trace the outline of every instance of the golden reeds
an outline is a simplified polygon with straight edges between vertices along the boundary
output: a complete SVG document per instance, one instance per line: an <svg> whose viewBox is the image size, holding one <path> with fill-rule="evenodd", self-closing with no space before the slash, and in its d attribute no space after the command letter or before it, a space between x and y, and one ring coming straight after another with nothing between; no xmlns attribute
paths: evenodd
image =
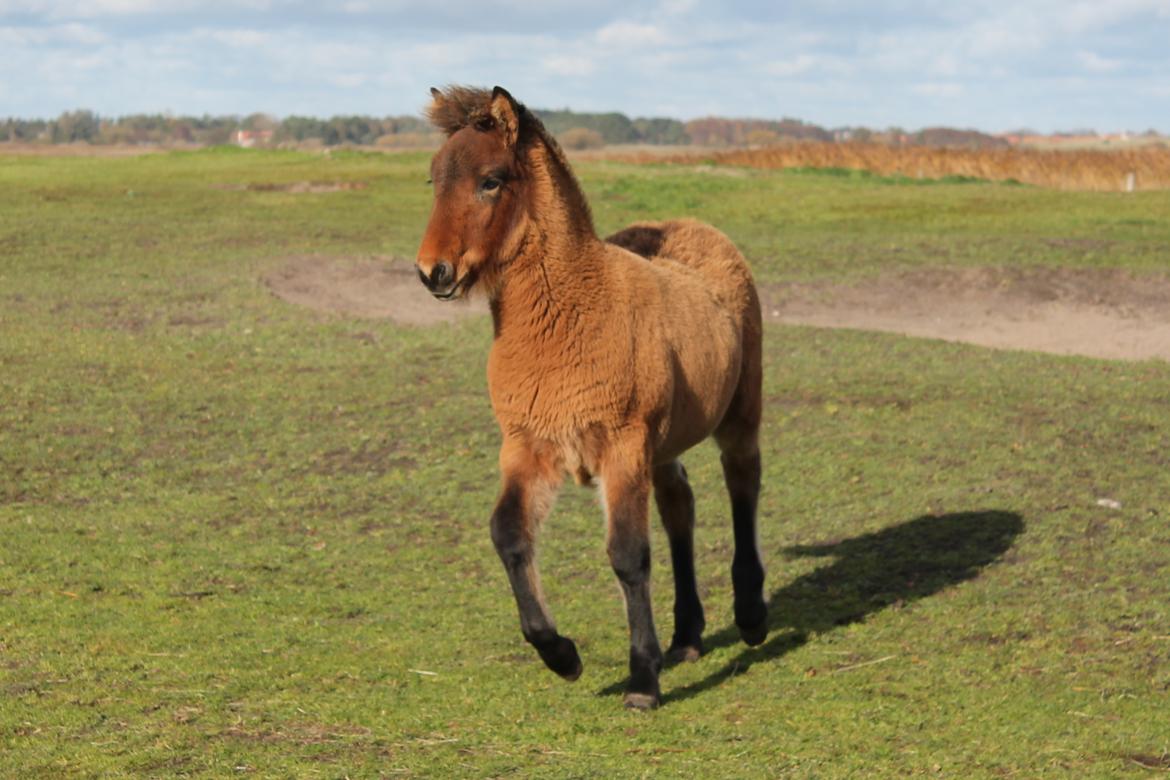
<svg viewBox="0 0 1170 780"><path fill-rule="evenodd" d="M688 153L663 157L621 154L622 159L642 162L657 161L692 163L713 159L714 163L772 169L797 168L829 168L863 170L882 175L899 175L911 178L934 179L957 176L996 181L1014 181L1062 190L1118 191L1170 188L1170 147L1150 146L1113 150L1042 150L1023 148L996 150L918 147L894 147L878 144L848 143L794 143L753 149L740 149L703 153Z"/></svg>

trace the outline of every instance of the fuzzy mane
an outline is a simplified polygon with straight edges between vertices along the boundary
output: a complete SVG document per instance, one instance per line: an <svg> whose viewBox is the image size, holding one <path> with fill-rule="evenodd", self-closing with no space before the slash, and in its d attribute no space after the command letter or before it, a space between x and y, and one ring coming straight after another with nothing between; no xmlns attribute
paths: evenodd
<svg viewBox="0 0 1170 780"><path fill-rule="evenodd" d="M461 85L449 85L441 90L433 92L435 99L424 110L425 118L448 137L465 127L482 123L489 127L493 121L490 108L493 98L493 90ZM521 103L515 102L520 121L520 140L522 144L536 135L548 146L558 160L567 166L567 160L558 142L545 128L541 120Z"/></svg>
<svg viewBox="0 0 1170 780"><path fill-rule="evenodd" d="M461 129L470 125L493 122L490 111L493 94L491 90L460 85L449 85L437 93L433 91L435 98L425 110L425 116L435 127L449 136ZM522 105L517 103L522 125L526 125L533 121L540 122Z"/></svg>

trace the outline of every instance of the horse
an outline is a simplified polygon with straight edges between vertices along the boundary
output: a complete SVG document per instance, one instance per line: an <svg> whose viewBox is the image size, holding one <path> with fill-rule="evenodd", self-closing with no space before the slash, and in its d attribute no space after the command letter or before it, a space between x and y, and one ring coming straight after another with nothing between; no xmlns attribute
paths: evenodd
<svg viewBox="0 0 1170 780"><path fill-rule="evenodd" d="M758 435L761 417L761 307L747 263L730 239L713 227L691 219L637 223L603 240L596 234L588 202L559 145L534 114L501 87L490 90L453 86L433 90L425 114L446 138L429 165L435 200L415 261L420 280L434 297L448 302L480 290L487 295L495 333L487 364L490 401L502 435L499 459L501 487L490 521L491 537L513 590L523 635L551 670L571 682L583 671L576 643L559 632L545 600L535 557L535 536L566 476L598 489L606 521L606 550L624 597L630 640L625 706L641 710L658 706L663 658L653 620L650 592L649 498L652 492L669 540L675 587L674 630L666 659L681 662L700 657L705 619L697 588L693 557L694 497L679 455L711 436L718 446L731 508L735 549L732 565L734 617L742 639L752 647L766 639L767 617L756 523L761 468Z"/></svg>

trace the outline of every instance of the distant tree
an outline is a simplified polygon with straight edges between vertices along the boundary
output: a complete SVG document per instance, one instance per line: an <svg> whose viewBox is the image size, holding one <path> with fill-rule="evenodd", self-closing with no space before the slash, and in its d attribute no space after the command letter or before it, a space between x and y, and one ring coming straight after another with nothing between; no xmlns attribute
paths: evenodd
<svg viewBox="0 0 1170 780"><path fill-rule="evenodd" d="M767 122L767 129L774 131L782 138L797 140L811 140L828 142L833 140L832 133L822 127L795 119L785 118L777 122Z"/></svg>
<svg viewBox="0 0 1170 780"><path fill-rule="evenodd" d="M279 125L279 121L270 115L263 113L253 113L244 118L240 123L241 129L255 131L266 131L270 130L275 131Z"/></svg>
<svg viewBox="0 0 1170 780"><path fill-rule="evenodd" d="M1000 149L1010 147L1009 142L1005 139L977 131L971 130L960 130L942 127L922 129L910 137L910 144L920 146L977 149Z"/></svg>
<svg viewBox="0 0 1170 780"><path fill-rule="evenodd" d="M632 121L640 143L679 145L690 143L685 126L680 120L665 118L639 118Z"/></svg>
<svg viewBox="0 0 1170 780"><path fill-rule="evenodd" d="M535 110L547 130L555 136L559 136L570 129L579 128L594 130L601 134L606 144L633 143L638 141L638 134L631 120L623 114L614 112L601 114L579 113L566 110L555 111Z"/></svg>
<svg viewBox="0 0 1170 780"><path fill-rule="evenodd" d="M685 131L692 143L704 146L723 146L733 144L731 127L728 121L714 117L706 117L689 121L685 125Z"/></svg>
<svg viewBox="0 0 1170 780"><path fill-rule="evenodd" d="M566 149L575 150L596 149L605 146L605 139L599 131L579 127L567 130L557 136L558 142Z"/></svg>
<svg viewBox="0 0 1170 780"><path fill-rule="evenodd" d="M295 116L285 117L274 136L277 141L304 141L312 138L324 139L326 127L326 123L319 119L311 117Z"/></svg>
<svg viewBox="0 0 1170 780"><path fill-rule="evenodd" d="M97 138L100 131L100 122L96 114L87 110L72 111L63 113L52 124L51 136L54 143L70 143L82 141L88 142Z"/></svg>
<svg viewBox="0 0 1170 780"><path fill-rule="evenodd" d="M773 145L781 140L780 135L773 130L762 128L754 128L747 132L744 140L748 144L754 146L762 146Z"/></svg>
<svg viewBox="0 0 1170 780"><path fill-rule="evenodd" d="M35 119L29 120L14 118L9 118L0 125L0 137L12 142L30 142L50 139L51 134L48 121Z"/></svg>
<svg viewBox="0 0 1170 780"><path fill-rule="evenodd" d="M414 116L404 115L402 116L387 117L383 122L383 133L388 134L411 133L419 133L428 134L434 131L428 122L420 117Z"/></svg>
<svg viewBox="0 0 1170 780"><path fill-rule="evenodd" d="M714 146L753 144L752 137L763 139L773 136L777 139L832 141L834 136L823 128L792 119L784 119L779 121L750 119L729 119L713 117L707 117L686 123L686 131L693 143Z"/></svg>

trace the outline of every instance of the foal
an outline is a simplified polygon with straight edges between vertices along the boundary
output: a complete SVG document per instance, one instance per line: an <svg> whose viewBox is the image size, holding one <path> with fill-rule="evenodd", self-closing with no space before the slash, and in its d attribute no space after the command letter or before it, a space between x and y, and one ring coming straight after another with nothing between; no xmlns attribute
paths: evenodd
<svg viewBox="0 0 1170 780"><path fill-rule="evenodd" d="M718 445L731 504L735 544L733 571L735 621L745 642L756 646L767 636L764 575L756 540L756 511L760 477L758 438L761 409L761 314L747 263L729 239L715 228L690 220L637 224L601 241L595 232L588 204L559 146L536 117L499 86L492 91L451 87L433 91L428 118L448 136L430 164L436 200L417 257L418 276L437 299L456 299L478 286L489 298L495 336L487 366L490 397L503 437L499 458L503 486L491 518L491 535L514 591L523 634L551 670L572 681L582 673L581 661L573 641L559 633L544 600L535 560L534 539L566 474L599 487L607 522L607 552L624 594L630 632L630 675L624 704L638 709L657 706L662 656L652 617L650 591L649 498L652 490L669 539L675 580L674 631L668 654L682 661L701 655L704 617L696 585L693 558L694 500L679 455L712 434Z"/></svg>

